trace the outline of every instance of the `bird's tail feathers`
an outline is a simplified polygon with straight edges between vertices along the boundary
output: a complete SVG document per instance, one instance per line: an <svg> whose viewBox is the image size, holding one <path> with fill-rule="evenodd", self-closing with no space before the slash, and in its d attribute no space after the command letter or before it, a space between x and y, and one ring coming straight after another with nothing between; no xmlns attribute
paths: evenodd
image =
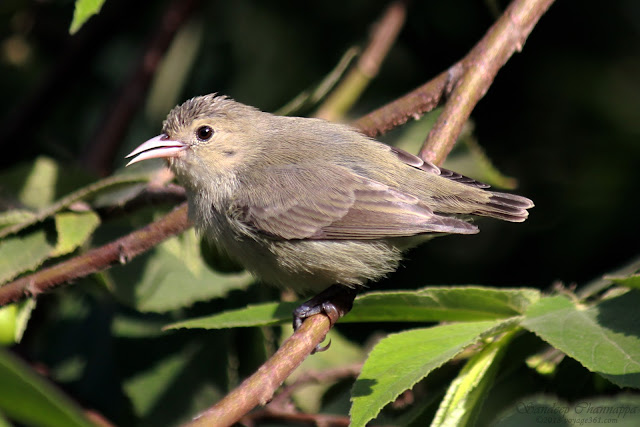
<svg viewBox="0 0 640 427"><path fill-rule="evenodd" d="M531 200L524 197L508 193L490 192L491 195L488 201L483 203L470 213L474 215L485 216L512 222L522 222L526 220L528 216L528 209L534 207L534 204Z"/></svg>

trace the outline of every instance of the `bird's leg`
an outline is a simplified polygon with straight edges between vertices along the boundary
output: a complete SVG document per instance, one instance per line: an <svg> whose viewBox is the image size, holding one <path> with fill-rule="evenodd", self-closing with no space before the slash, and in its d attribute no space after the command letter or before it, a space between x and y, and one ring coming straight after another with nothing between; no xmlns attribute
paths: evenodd
<svg viewBox="0 0 640 427"><path fill-rule="evenodd" d="M342 317L348 313L352 308L354 299L357 294L357 290L343 285L332 285L296 308L293 312L293 325L294 331L300 327L305 319L314 315L323 313L329 318L331 327ZM329 348L330 343L323 347L317 346L313 352L323 351Z"/></svg>

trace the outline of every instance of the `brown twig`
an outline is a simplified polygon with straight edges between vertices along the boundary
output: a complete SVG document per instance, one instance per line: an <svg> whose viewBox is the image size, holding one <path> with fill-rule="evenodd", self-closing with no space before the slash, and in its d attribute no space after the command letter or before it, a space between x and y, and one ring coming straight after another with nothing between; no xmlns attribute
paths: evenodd
<svg viewBox="0 0 640 427"><path fill-rule="evenodd" d="M112 172L112 167L118 147L128 128L132 119L144 100L154 74L163 56L178 30L189 17L197 4L197 0L174 0L169 3L156 31L151 37L138 63L136 63L129 77L123 84L117 93L111 106L96 129L92 142L84 156L84 161L88 167L102 176L105 176Z"/></svg>
<svg viewBox="0 0 640 427"><path fill-rule="evenodd" d="M376 137L404 124L411 119L419 119L423 114L432 110L439 105L443 98L447 95L450 82L457 80L457 75L460 74L460 66L457 64L448 71L445 71L428 82L405 95L364 116L353 123L361 132L371 137Z"/></svg>
<svg viewBox="0 0 640 427"><path fill-rule="evenodd" d="M390 4L374 27L368 44L361 55L356 65L350 71L321 106L314 116L331 121L339 121L360 96L371 80L377 76L381 65L396 39L405 21L406 15L406 1L399 0Z"/></svg>
<svg viewBox="0 0 640 427"><path fill-rule="evenodd" d="M555 0L514 0L481 40L462 61L464 72L456 83L447 103L430 132L419 154L422 158L437 164L441 164L452 149L458 136L476 104L484 96L499 70L515 52L521 50L528 36L537 22Z"/></svg>
<svg viewBox="0 0 640 427"><path fill-rule="evenodd" d="M54 287L105 269L116 263L125 263L134 257L150 249L166 239L183 231L189 226L187 218L187 206L184 202L163 218L110 243L63 262L18 279L0 288L0 306L30 296L35 296Z"/></svg>
<svg viewBox="0 0 640 427"><path fill-rule="evenodd" d="M303 374L292 383L283 388L273 399L268 405L270 409L285 408L290 400L291 395L302 386L309 384L323 383L330 382L335 382L347 378L354 378L358 376L362 367L362 363L358 363L347 366L343 366L318 372L314 371L310 371Z"/></svg>
<svg viewBox="0 0 640 427"><path fill-rule="evenodd" d="M307 319L297 331L283 343L276 353L259 368L256 372L210 409L202 413L187 425L191 427L202 426L230 426L257 405L264 405L272 398L275 391L282 383L311 353L323 340L330 328L329 318L325 316L314 316Z"/></svg>

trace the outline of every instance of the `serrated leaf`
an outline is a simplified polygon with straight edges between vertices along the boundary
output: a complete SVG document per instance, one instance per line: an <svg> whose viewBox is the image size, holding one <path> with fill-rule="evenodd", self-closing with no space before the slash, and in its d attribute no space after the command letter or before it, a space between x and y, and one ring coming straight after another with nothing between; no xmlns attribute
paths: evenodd
<svg viewBox="0 0 640 427"><path fill-rule="evenodd" d="M95 425L85 417L81 409L77 405L48 382L36 373L27 365L0 348L0 411L19 423L34 426L61 427L66 426L92 427Z"/></svg>
<svg viewBox="0 0 640 427"><path fill-rule="evenodd" d="M125 302L142 311L164 312L174 309L189 306L196 302L224 296L229 290L245 288L254 280L248 272L232 273L220 273L210 269L201 257L200 241L194 230L191 229L182 234L167 240L155 248L152 253L136 258L132 263L112 269L116 294Z"/></svg>
<svg viewBox="0 0 640 427"><path fill-rule="evenodd" d="M415 291L373 292L356 297L352 311L340 320L341 323L384 321L394 321L413 322L489 320L512 317L523 313L528 305L538 300L541 294L536 289L496 289L481 287L464 287L430 287ZM189 328L220 329L225 328L263 326L291 321L291 312L303 301L281 303L274 302L254 305L209 316L205 316L168 325L166 329Z"/></svg>
<svg viewBox="0 0 640 427"><path fill-rule="evenodd" d="M489 320L515 316L523 313L529 305L541 298L538 290L525 288L515 289L498 289L485 287L463 286L456 287L430 287L415 291L372 292L361 296L355 300L353 311L340 321L345 322L397 321L407 322L450 321L466 321Z"/></svg>
<svg viewBox="0 0 640 427"><path fill-rule="evenodd" d="M67 212L54 215L56 228L58 234L56 247L51 256L61 256L72 252L87 240L100 223L100 219L98 215L91 211L84 212Z"/></svg>
<svg viewBox="0 0 640 427"><path fill-rule="evenodd" d="M514 336L515 330L506 333L498 339L488 344L479 352L469 359L454 381L452 382L445 395L431 425L432 427L461 426L472 425L477 415L488 390L492 384L500 362L509 343Z"/></svg>
<svg viewBox="0 0 640 427"><path fill-rule="evenodd" d="M24 236L10 237L0 241L0 284L7 282L23 272L32 270L41 265L44 260L46 260L53 249L53 245L48 242L46 234L44 230L38 230Z"/></svg>
<svg viewBox="0 0 640 427"><path fill-rule="evenodd" d="M605 300L589 308L580 306L563 295L544 298L534 304L527 310L522 326L533 332L541 338L579 362L588 369L601 375L620 386L640 388L640 313L637 309L640 304L640 292L633 290L620 296Z"/></svg>
<svg viewBox="0 0 640 427"><path fill-rule="evenodd" d="M507 321L482 321L478 322L465 322L412 330L390 335L378 343L371 352L352 390L351 426L363 426L378 415L384 406L393 401L403 392L412 387L431 372L453 358L468 346L476 342L485 334L509 322Z"/></svg>
<svg viewBox="0 0 640 427"><path fill-rule="evenodd" d="M101 8L103 5L105 0L76 0L72 23L69 30L70 34L75 34L90 17L94 15L99 13Z"/></svg>

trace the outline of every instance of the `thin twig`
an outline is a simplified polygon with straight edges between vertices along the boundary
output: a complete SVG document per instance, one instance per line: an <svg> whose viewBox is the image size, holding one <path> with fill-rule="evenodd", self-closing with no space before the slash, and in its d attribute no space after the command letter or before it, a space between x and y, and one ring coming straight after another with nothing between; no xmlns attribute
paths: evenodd
<svg viewBox="0 0 640 427"><path fill-rule="evenodd" d="M358 376L362 367L362 363L358 363L347 366L343 366L318 372L316 371L310 371L303 374L292 383L282 388L279 392L268 405L270 409L279 408L283 408L287 406L286 402L288 402L292 394L301 387L310 384L334 382L347 378L354 378Z"/></svg>
<svg viewBox="0 0 640 427"><path fill-rule="evenodd" d="M488 90L499 70L516 51L521 51L525 41L540 18L548 9L554 0L514 0L508 7L499 19L495 22L482 39L469 53L462 61L465 70L456 84L442 113L436 121L420 151L419 156L436 164L441 164L454 146L457 138L475 106Z"/></svg>
<svg viewBox="0 0 640 427"><path fill-rule="evenodd" d="M399 0L392 3L387 7L380 20L375 25L369 43L361 55L356 65L349 72L318 110L314 116L331 121L339 121L360 96L371 80L377 76L382 63L387 56L405 21L406 15L406 5L404 1Z"/></svg>

